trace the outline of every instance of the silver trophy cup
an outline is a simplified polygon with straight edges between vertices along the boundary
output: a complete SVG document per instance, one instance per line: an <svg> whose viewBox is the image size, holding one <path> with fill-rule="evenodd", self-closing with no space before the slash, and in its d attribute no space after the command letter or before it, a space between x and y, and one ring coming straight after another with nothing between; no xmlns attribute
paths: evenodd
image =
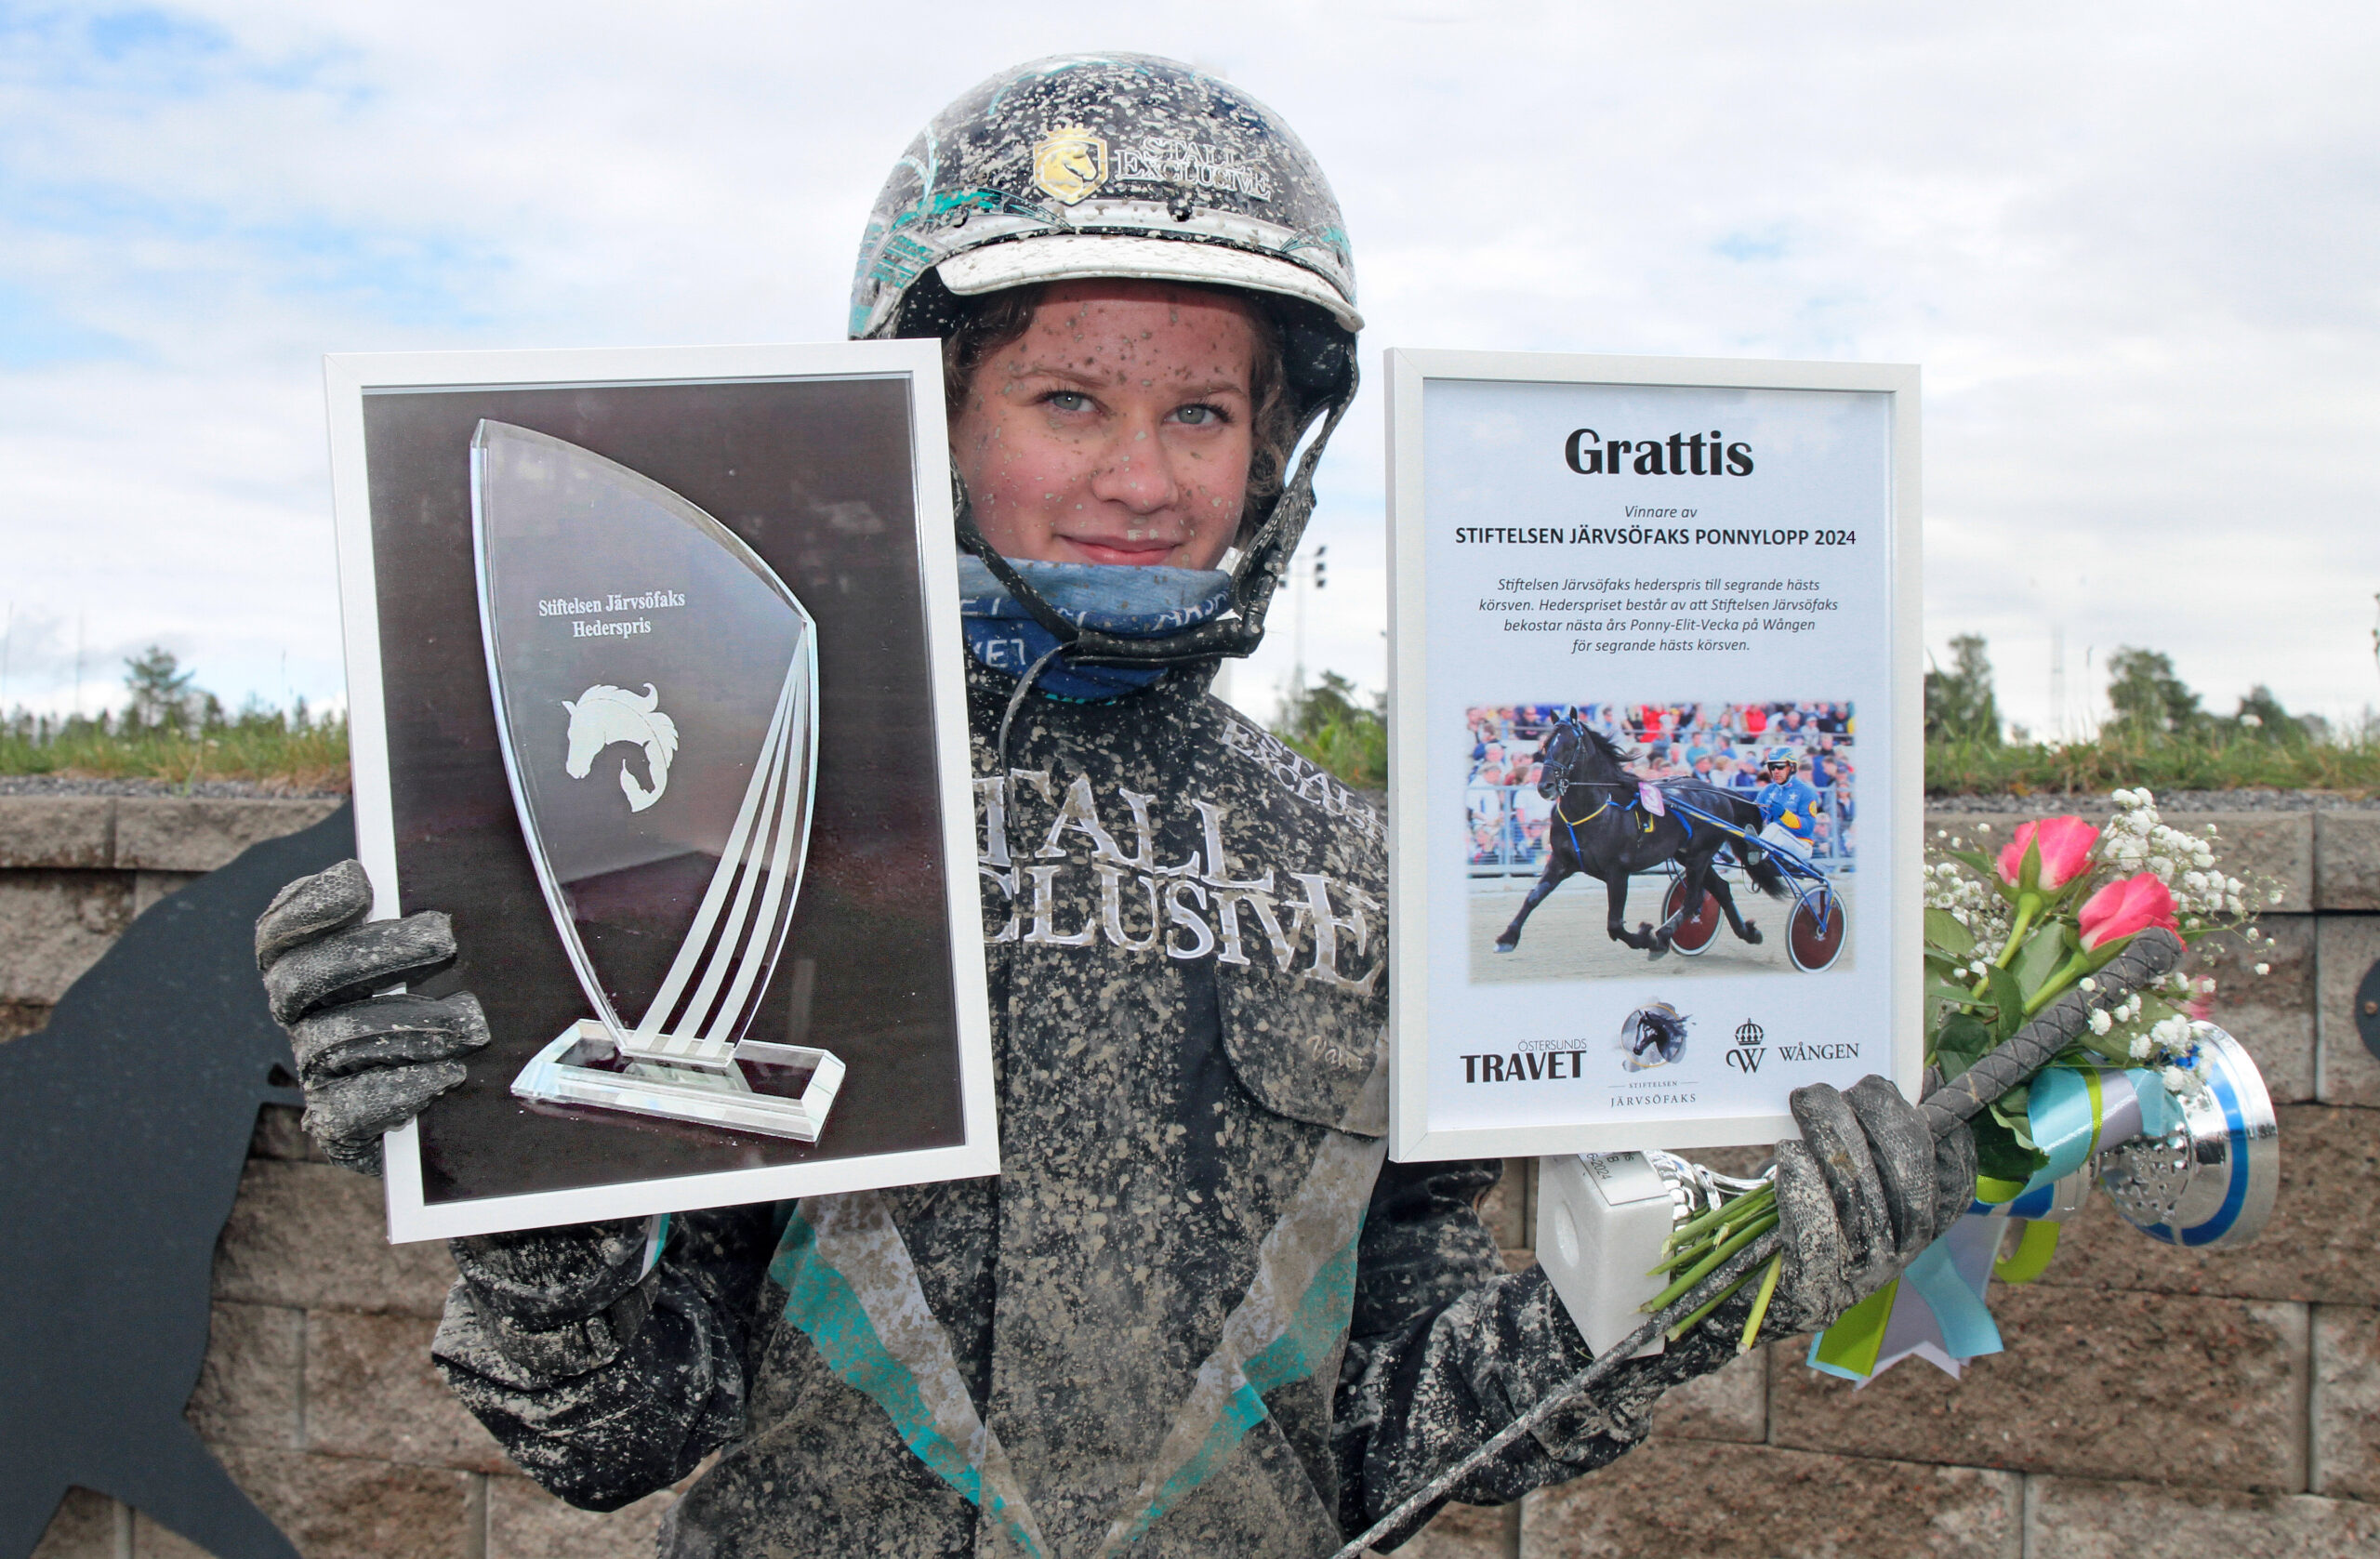
<svg viewBox="0 0 2380 1559"><path fill-rule="evenodd" d="M2155 1239L2193 1249L2242 1246L2255 1238L2272 1216L2280 1180L2278 1119L2260 1073L2244 1049L2227 1032L2215 1028L2199 1044L2199 1064L2207 1087L2177 1101L2181 1121L2162 1136L2141 1136L2101 1151L2097 1156L2098 1176L2123 1219Z"/></svg>
<svg viewBox="0 0 2380 1559"><path fill-rule="evenodd" d="M815 1142L842 1079L843 1063L824 1050L746 1037L768 994L801 880L811 820L817 734L815 624L762 558L704 511L657 482L569 443L513 425L482 420L471 443L473 535L484 643L499 740L525 843L566 954L593 1012L547 1044L511 1084L518 1098L623 1112Z"/></svg>

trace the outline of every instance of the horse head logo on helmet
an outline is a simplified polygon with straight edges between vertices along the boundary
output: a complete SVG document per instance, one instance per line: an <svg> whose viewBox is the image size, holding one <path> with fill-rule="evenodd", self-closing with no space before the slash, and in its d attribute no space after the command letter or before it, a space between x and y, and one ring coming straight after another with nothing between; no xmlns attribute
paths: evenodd
<svg viewBox="0 0 2380 1559"><path fill-rule="evenodd" d="M1034 147L1035 185L1067 206L1075 205L1098 191L1108 176L1106 141L1079 126L1059 126Z"/></svg>
<svg viewBox="0 0 2380 1559"><path fill-rule="evenodd" d="M1279 115L1236 86L1188 66L1147 55L1119 54L1058 56L1010 69L975 86L939 113L896 163L871 212L855 269L849 328L853 338L948 337L972 315L977 298L1013 288L1075 279L1138 279L1228 289L1253 297L1276 334L1293 433L1278 453L1303 448L1276 491L1250 495L1237 538L1229 611L1162 637L1130 638L1069 625L985 539L960 492L958 539L1081 664L1168 665L1249 654L1261 641L1271 595L1287 570L1314 504L1313 475L1323 447L1356 392L1356 311L1352 254L1337 201L1314 157Z"/></svg>

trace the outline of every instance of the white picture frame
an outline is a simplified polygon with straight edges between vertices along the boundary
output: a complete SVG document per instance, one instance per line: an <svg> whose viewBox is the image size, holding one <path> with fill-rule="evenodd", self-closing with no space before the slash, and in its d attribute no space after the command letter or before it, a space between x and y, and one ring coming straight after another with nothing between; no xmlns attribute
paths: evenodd
<svg viewBox="0 0 2380 1559"><path fill-rule="evenodd" d="M376 893L373 918L453 905L409 903L393 765L408 761L401 719L393 734L384 647L406 641L383 575L400 543L393 539L392 495L403 494L410 512L438 509L435 549L453 545L452 509L469 456L446 429L427 453L373 429L375 407L432 406L458 428L488 405L628 407L620 426L633 426L643 448L681 438L688 448L721 435L702 418L676 430L654 392L692 394L750 423L746 447L767 449L770 408L833 387L877 386L867 392L878 507L828 502L829 488L786 525L803 526L811 554L847 545L849 559L903 558L868 631L897 643L904 664L916 668L904 706L930 729L904 729L903 761L931 763L911 825L921 856L939 849L938 888L911 907L905 930L923 947L938 943L941 966L909 971L931 987L930 1075L909 1085L936 1101L932 1118L906 1138L900 1118L886 1115L868 1129L879 1148L840 1150L834 1135L849 1120L859 1067L844 1078L823 1133L813 1144L671 1122L659 1127L601 1111L541 1110L536 1130L549 1149L565 1128L579 1134L560 1157L593 1166L539 1172L543 1182L469 1196L472 1178L425 1148L453 1100L474 1091L482 1134L505 1130L489 1094L520 1069L522 1048L541 1037L507 1031L491 991L483 990L497 1041L469 1060L473 1078L384 1140L389 1236L396 1243L789 1198L998 1173L990 1037L973 852L971 773L939 344L932 341L329 355L324 363L343 635L347 660L358 850ZM838 761L832 588L819 590L817 635L827 659L821 705L827 712L821 768ZM751 489L684 495L732 529ZM490 704L486 668L475 687L452 694L449 722L466 724L473 696L484 716ZM615 1156L604 1145L679 1132L650 1152L665 1172L643 1172L646 1151L624 1149ZM477 603L458 607L448 588L436 598L449 638ZM830 891L818 886L822 865L814 846L800 904ZM417 550L413 559L454 572L443 550ZM453 1156L491 1164L499 1155L477 1147ZM764 995L773 996L796 964L781 962ZM468 957L475 930L458 916L457 933ZM886 522L878 509L905 507L907 523ZM834 959L822 989L857 959ZM803 431L798 416L781 427L798 443ZM846 718L840 750L849 751L854 721ZM535 911L560 949L542 902ZM809 986L790 998L810 1009Z"/></svg>
<svg viewBox="0 0 2380 1559"><path fill-rule="evenodd" d="M1386 353L1390 576L1391 1156L1400 1161L1761 1144L1796 1133L1784 1099L1791 1087L1883 1072L1913 1100L1922 1083L1923 677L1919 370L1908 365L1395 350ZM1807 879L1748 835L1739 852L1766 859L1800 895L1768 914L1770 948L1735 941L1721 923L1697 962L1610 941L1603 915L1574 906L1567 940L1543 913L1567 892L1609 909L1605 885L1580 875L1539 902L1514 951L1537 957L1505 964L1481 864L1538 882L1558 817L1584 826L1591 800L1634 808L1633 828L1659 802L1620 782L1541 797L1546 741L1567 709L1627 739L1674 717L1705 733L1787 717L1835 733L1794 751L1842 786L1815 791L1853 817L1808 817ZM1662 993L1686 1037L1663 1081ZM1489 1059L1522 1069L1521 1087L1487 1088ZM1715 609L1714 601L1778 609L1790 576L1795 616ZM1585 835L1573 833L1569 859L1617 862ZM1623 921L1664 922L1650 896L1628 908ZM1635 580L1697 588L1630 594ZM1482 845L1483 814L1501 831Z"/></svg>

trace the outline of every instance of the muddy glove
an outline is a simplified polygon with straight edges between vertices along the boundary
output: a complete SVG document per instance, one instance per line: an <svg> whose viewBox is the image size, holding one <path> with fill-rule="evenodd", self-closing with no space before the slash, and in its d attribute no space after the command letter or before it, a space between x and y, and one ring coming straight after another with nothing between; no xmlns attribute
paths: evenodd
<svg viewBox="0 0 2380 1559"><path fill-rule="evenodd" d="M1886 1284L1967 1209L1973 1198L1977 1163L1973 1138L1964 1123L1937 1142L1924 1116L1887 1079L1871 1074L1844 1093L1822 1084L1795 1090L1789 1102L1803 1139L1778 1143L1776 1184L1785 1262L1771 1311L1781 1324L1805 1331L1820 1329Z"/></svg>
<svg viewBox="0 0 2380 1559"><path fill-rule="evenodd" d="M491 1037L478 1000L467 993L438 999L408 995L373 996L374 991L432 970L455 957L449 917L433 911L365 925L373 892L361 864L352 859L284 886L257 922L256 951L273 1017L290 1035L306 1104L303 1126L334 1162L367 1174L381 1173L381 1134L416 1116L430 1100L462 1083L467 1070L456 1057L485 1045Z"/></svg>
<svg viewBox="0 0 2380 1559"><path fill-rule="evenodd" d="M439 1347L469 1363L474 1345L494 1349L527 1380L550 1381L575 1377L608 1362L633 1339L652 1309L661 1219L629 1220L460 1238L448 1242L461 1278L451 1296ZM469 1315L455 1314L458 1301Z"/></svg>

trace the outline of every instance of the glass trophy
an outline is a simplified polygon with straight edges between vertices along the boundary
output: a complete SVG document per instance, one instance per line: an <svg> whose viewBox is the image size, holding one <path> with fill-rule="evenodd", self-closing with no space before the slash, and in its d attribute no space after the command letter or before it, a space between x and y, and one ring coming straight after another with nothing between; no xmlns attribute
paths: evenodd
<svg viewBox="0 0 2380 1559"><path fill-rule="evenodd" d="M759 555L699 508L639 473L553 436L483 419L471 442L472 530L485 652L502 753L526 846L568 958L592 1011L544 1047L510 1086L522 1100L624 1112L815 1142L840 1084L844 1064L826 1050L747 1037L787 937L806 857L813 803L817 728L815 627L808 612Z"/></svg>

